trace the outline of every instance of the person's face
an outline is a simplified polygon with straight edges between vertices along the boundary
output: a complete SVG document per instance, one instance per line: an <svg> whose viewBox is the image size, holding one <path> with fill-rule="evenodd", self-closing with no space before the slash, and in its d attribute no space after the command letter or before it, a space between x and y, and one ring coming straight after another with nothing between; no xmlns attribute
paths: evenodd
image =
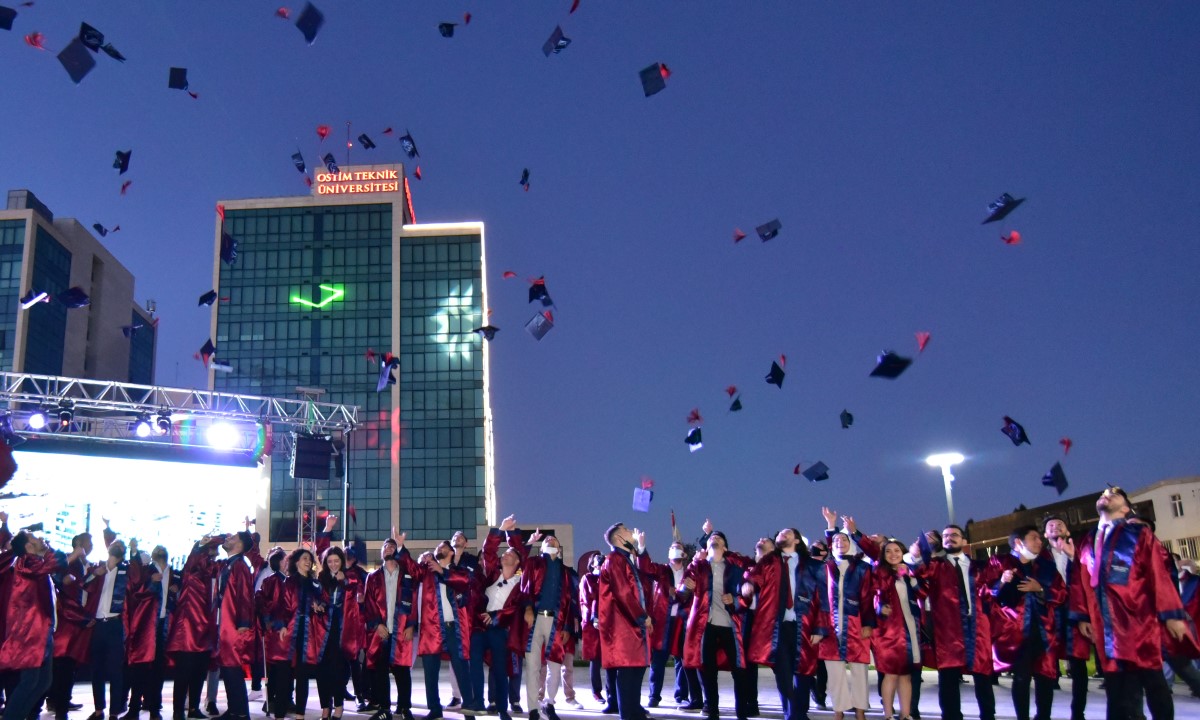
<svg viewBox="0 0 1200 720"><path fill-rule="evenodd" d="M620 524L613 532L611 536L611 542L614 548L623 548L632 543L632 532L626 527Z"/></svg>
<svg viewBox="0 0 1200 720"><path fill-rule="evenodd" d="M80 546L83 551L84 556L90 556L94 549L92 540L90 536L85 536L81 542Z"/></svg>
<svg viewBox="0 0 1200 720"><path fill-rule="evenodd" d="M341 571L343 563L341 557L335 553L331 553L324 559L328 570L331 575L335 575Z"/></svg>
<svg viewBox="0 0 1200 720"><path fill-rule="evenodd" d="M36 535L31 536L26 545L26 553L38 556L45 554L47 547L45 540L41 537Z"/></svg>
<svg viewBox="0 0 1200 720"><path fill-rule="evenodd" d="M779 531L774 541L775 545L779 547L782 551L790 552L794 551L794 547L797 540L793 532L790 528L786 528Z"/></svg>
<svg viewBox="0 0 1200 720"><path fill-rule="evenodd" d="M501 557L501 565L506 577L511 577L516 571L519 565L519 558L517 552L512 549L508 549Z"/></svg>
<svg viewBox="0 0 1200 720"><path fill-rule="evenodd" d="M168 561L168 556L166 550L160 546L153 550L151 558L153 563L160 566L165 566Z"/></svg>
<svg viewBox="0 0 1200 720"><path fill-rule="evenodd" d="M310 574L313 566L313 558L309 553L305 552L296 560L296 568L299 575L306 576Z"/></svg>
<svg viewBox="0 0 1200 720"><path fill-rule="evenodd" d="M1106 490L1099 498L1096 505L1097 511L1105 513L1111 516L1121 516L1128 512L1128 506L1122 494Z"/></svg>
<svg viewBox="0 0 1200 720"><path fill-rule="evenodd" d="M714 534L709 537L707 545L709 555L711 556L725 553L726 547L724 539L717 535Z"/></svg>
<svg viewBox="0 0 1200 720"><path fill-rule="evenodd" d="M596 574L599 574L603 563L603 558L599 554L591 558L589 562L589 567L590 571Z"/></svg>
<svg viewBox="0 0 1200 720"><path fill-rule="evenodd" d="M842 554L846 554L850 552L850 542L848 537L842 533L838 533L834 535L832 542L835 553Z"/></svg>
<svg viewBox="0 0 1200 720"><path fill-rule="evenodd" d="M237 534L229 535L222 546L226 553L230 556L236 555L242 553L244 550L243 544L240 538Z"/></svg>
<svg viewBox="0 0 1200 720"><path fill-rule="evenodd" d="M1052 519L1046 523L1044 530L1046 539L1053 545L1056 545L1059 539L1068 539L1070 535L1066 525L1061 519Z"/></svg>
<svg viewBox="0 0 1200 720"><path fill-rule="evenodd" d="M904 550L898 543L889 543L885 546L884 553L884 559L887 564L893 566L899 565L903 562Z"/></svg>
<svg viewBox="0 0 1200 720"><path fill-rule="evenodd" d="M1040 554L1044 545L1041 535L1038 531L1034 530L1026 534L1020 541L1026 550L1035 555Z"/></svg>
<svg viewBox="0 0 1200 720"><path fill-rule="evenodd" d="M761 538L756 545L756 559L760 560L767 555L774 551L775 547L775 543L771 540L767 538Z"/></svg>
<svg viewBox="0 0 1200 720"><path fill-rule="evenodd" d="M543 539L543 543L547 544L548 546L561 549L561 545L558 539L554 536L548 536Z"/></svg>
<svg viewBox="0 0 1200 720"><path fill-rule="evenodd" d="M109 546L108 551L109 556L115 558L118 562L122 560L126 557L127 550L125 544L120 540L115 541Z"/></svg>
<svg viewBox="0 0 1200 720"><path fill-rule="evenodd" d="M956 528L948 528L943 529L941 538L942 544L946 551L953 554L961 551L965 545L965 539L960 531Z"/></svg>
<svg viewBox="0 0 1200 720"><path fill-rule="evenodd" d="M442 543L436 548L434 557L437 563L443 567L449 566L453 553L448 543Z"/></svg>
<svg viewBox="0 0 1200 720"><path fill-rule="evenodd" d="M463 532L459 531L452 536L451 543L455 550L462 550L467 548L468 544L467 538Z"/></svg>
<svg viewBox="0 0 1200 720"><path fill-rule="evenodd" d="M388 541L381 546L380 555L382 560L386 561L392 559L397 551L397 545L393 542Z"/></svg>

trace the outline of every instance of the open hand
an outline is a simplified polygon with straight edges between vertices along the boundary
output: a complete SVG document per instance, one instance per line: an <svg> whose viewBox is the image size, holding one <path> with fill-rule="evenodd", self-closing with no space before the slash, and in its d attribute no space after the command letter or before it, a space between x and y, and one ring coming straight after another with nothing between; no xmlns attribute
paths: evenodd
<svg viewBox="0 0 1200 720"><path fill-rule="evenodd" d="M1035 578L1028 578L1017 584L1017 589L1022 592L1041 592L1044 588Z"/></svg>
<svg viewBox="0 0 1200 720"><path fill-rule="evenodd" d="M513 530L516 526L515 515L510 515L503 519L499 529L506 532Z"/></svg>
<svg viewBox="0 0 1200 720"><path fill-rule="evenodd" d="M821 513L824 518L828 529L835 529L838 515L836 511L834 511L827 507L822 507Z"/></svg>
<svg viewBox="0 0 1200 720"><path fill-rule="evenodd" d="M710 519L706 519L702 526L702 530L705 535L712 534L714 527Z"/></svg>

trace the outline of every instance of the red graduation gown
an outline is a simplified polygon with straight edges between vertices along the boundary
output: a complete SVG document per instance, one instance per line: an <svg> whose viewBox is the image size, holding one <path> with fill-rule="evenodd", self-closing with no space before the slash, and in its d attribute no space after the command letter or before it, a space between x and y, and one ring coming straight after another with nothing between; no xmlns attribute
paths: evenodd
<svg viewBox="0 0 1200 720"><path fill-rule="evenodd" d="M707 559L694 558L685 573L685 581L690 578L695 584L692 594L692 605L687 621L683 658L685 669L700 669L702 662L701 646L704 632L709 621L710 607L715 598L718 603L722 594L734 595L734 604L726 607L731 617L734 637L735 654L733 658L726 657L724 653L718 653L718 667L723 670L745 667L742 625L744 619L741 604L737 601L744 574L753 564L752 560L739 554L727 552L724 556L725 567L723 587L712 588L713 577L711 565Z"/></svg>
<svg viewBox="0 0 1200 720"><path fill-rule="evenodd" d="M1093 644L1077 630L1076 624L1069 619L1071 588L1079 582L1079 563L1075 557L1071 557L1067 564L1067 571L1064 585L1067 595L1063 603L1056 608L1054 653L1058 660L1075 659L1088 660L1092 654ZM1052 558L1056 556L1055 551L1051 550Z"/></svg>
<svg viewBox="0 0 1200 720"><path fill-rule="evenodd" d="M135 553L128 563L126 597L122 615L125 634L125 651L127 665L154 662L159 640L157 634L159 613L161 608L161 583L152 580L152 575L158 572L156 565L142 565L140 553ZM165 572L170 573L169 567Z"/></svg>
<svg viewBox="0 0 1200 720"><path fill-rule="evenodd" d="M366 660L368 668L378 668L382 662L390 666L412 667L413 661L413 641L404 637L407 628L416 629L417 619L414 603L416 583L413 577L407 573L404 566L400 566L397 574L393 624L393 631L389 639L380 639L375 630L381 625L387 628L387 607L386 570L381 566L368 575L364 593L363 612L366 633L365 638Z"/></svg>
<svg viewBox="0 0 1200 720"><path fill-rule="evenodd" d="M414 560L405 547L401 551L400 564L402 569L420 583L421 601L421 613L418 646L418 655L441 655L456 643L461 657L470 657L470 636L472 625L470 598L471 573L467 570L451 567L445 569L440 573L432 571ZM445 584L453 615L444 618L440 587ZM446 638L443 630L445 622L455 622L455 636Z"/></svg>
<svg viewBox="0 0 1200 720"><path fill-rule="evenodd" d="M1011 583L994 582L992 593L996 600L991 615L992 636L995 671L1000 672L1008 670L1019 660L1022 648L1037 635L1044 650L1035 658L1032 673L1054 679L1057 675L1057 658L1054 652L1057 610L1066 600L1066 587L1049 553L1045 552L1027 564L1012 554L996 557L997 572L1001 574L1006 570L1014 569L1014 577ZM1017 585L1026 578L1036 579L1044 588L1041 593L1028 593L1017 591Z"/></svg>
<svg viewBox="0 0 1200 720"><path fill-rule="evenodd" d="M58 569L57 558L53 552L48 551L44 556L37 556L27 553L12 562L11 589L5 610L6 618L6 634L0 647L0 669L16 671L40 667L47 656L54 620L55 591L51 575Z"/></svg>
<svg viewBox="0 0 1200 720"><path fill-rule="evenodd" d="M783 583L788 566L781 553L775 552L765 556L745 573L745 580L756 588L758 602L755 617L746 646L746 656L752 664L774 666L778 645L779 631L786 613L786 587ZM807 640L813 633L817 616L814 592L815 570L823 571L823 565L811 561L802 556L798 559L796 574L792 579L793 607L796 616L798 650L795 654L797 661L796 674L809 675L816 673L817 649Z"/></svg>
<svg viewBox="0 0 1200 720"><path fill-rule="evenodd" d="M209 555L209 549L219 543L219 538L214 538L204 545L198 543L194 545L181 574L181 586L168 636L167 652L210 652L213 644L213 621L211 613L212 591L212 582L219 568L217 564Z"/></svg>
<svg viewBox="0 0 1200 720"><path fill-rule="evenodd" d="M54 657L59 658L69 657L79 664L84 664L90 661L90 643L93 630L87 625L95 619L95 610L98 605L99 594L94 583L89 583L92 567L81 557L66 565L66 570L62 576L56 604L58 624L54 634Z"/></svg>
<svg viewBox="0 0 1200 720"><path fill-rule="evenodd" d="M525 623L524 608L536 609L546 572L547 558L541 554L530 557L526 546L521 543L519 534L513 533L509 535L509 543L522 557L522 574L519 588L524 606L514 621L517 633L522 639L518 653L525 654L531 646L534 627ZM573 639L569 631L573 629L579 607L570 588L570 575L567 564L563 563L560 586L561 590L551 634L553 641L545 644L543 661L561 663L565 656L572 653Z"/></svg>
<svg viewBox="0 0 1200 720"><path fill-rule="evenodd" d="M476 572L479 588L476 598L476 605L473 615L477 618L483 613L487 612L488 600L485 590L498 581L504 573L499 558L499 545L504 533L493 528L485 540ZM515 620L518 616L523 614L524 600L520 592L521 577L516 573L509 581L517 585L510 593L501 609L495 613L492 619L492 625L507 628L508 632L507 645L510 657L512 652L521 652L523 639ZM512 662L505 662L508 675L513 675L514 669ZM483 628L477 619L476 629Z"/></svg>
<svg viewBox="0 0 1200 720"><path fill-rule="evenodd" d="M291 661L291 652L288 633L281 635L280 631L290 627L290 618L287 614L285 598L286 576L277 572L265 578L255 595L255 604L263 640L265 661L269 663L282 663Z"/></svg>
<svg viewBox="0 0 1200 720"><path fill-rule="evenodd" d="M913 657L913 645L920 647L920 630L922 622L921 600L926 596L918 581L910 574L904 573L908 596L908 610L914 621L914 633L910 633L906 622L900 593L896 585L898 575L889 567L877 565L872 572L872 582L876 615L876 628L871 639L872 651L876 667L884 674L900 675L909 673L914 666ZM886 616L882 611L885 606L890 609Z"/></svg>
<svg viewBox="0 0 1200 720"><path fill-rule="evenodd" d="M933 558L925 558L915 569L918 578L926 585L932 616L934 662L937 669L963 668L965 672L989 675L993 674L993 664L989 612L992 600L988 589L996 577L995 569L986 562L971 560L967 590L971 597L973 612L969 613L960 603L959 583L960 571L944 555Z"/></svg>
<svg viewBox="0 0 1200 720"><path fill-rule="evenodd" d="M217 630L217 642L214 655L219 667L239 667L250 662L253 657L255 635L254 626L254 583L256 572L248 552L219 562L220 568L217 573L219 604L215 604L212 616L212 621Z"/></svg>
<svg viewBox="0 0 1200 720"><path fill-rule="evenodd" d="M634 556L622 550L612 550L605 559L598 577L598 608L600 620L599 635L602 666L607 668L648 667L650 662L650 641L644 625L652 610L646 606L652 602L651 562L647 553Z"/></svg>
<svg viewBox="0 0 1200 720"><path fill-rule="evenodd" d="M854 663L870 663L870 638L862 638L862 628L875 626L875 617L871 573L872 567L866 559L860 556L848 557L844 574L839 568L838 561L831 556L825 564L824 573L818 571L818 612L819 624L826 632L818 647L818 657L822 660L838 660Z"/></svg>
<svg viewBox="0 0 1200 720"><path fill-rule="evenodd" d="M588 661L599 659L600 646L599 630L593 623L599 616L599 589L598 584L599 576L593 573L589 573L580 579L579 593L580 615L582 628L581 659Z"/></svg>

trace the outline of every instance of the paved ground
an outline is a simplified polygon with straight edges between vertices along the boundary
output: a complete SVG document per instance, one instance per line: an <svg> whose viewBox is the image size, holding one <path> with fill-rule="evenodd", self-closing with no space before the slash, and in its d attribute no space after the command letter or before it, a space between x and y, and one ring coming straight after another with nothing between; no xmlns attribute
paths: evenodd
<svg viewBox="0 0 1200 720"><path fill-rule="evenodd" d="M577 668L575 673L577 697L584 705L584 710L575 710L566 705L561 696L556 704L557 713L565 720L596 720L607 717L600 713L601 706L594 702L588 685L586 668ZM765 668L759 672L760 717L776 720L782 717L776 694L773 675ZM1200 700L1191 697L1186 687L1178 683L1174 685L1175 717L1181 720L1200 720ZM936 673L926 671L920 703L920 712L923 718L939 718L937 696ZM998 718L1015 718L1010 693L1011 683L1006 677L995 691ZM1087 715L1097 720L1105 715L1105 696L1096 679L1090 682ZM415 667L413 671L413 689L414 713L419 720L425 712L423 672ZM699 714L678 712L671 701L668 706L649 710L652 720L698 720ZM1069 680L1063 679L1063 691L1056 693L1052 717L1056 720L1070 718ZM731 677L723 672L720 681L722 717L733 717L733 694ZM84 709L71 714L74 720L83 720L91 710L90 686L80 684L75 687L74 701L84 703ZM972 687L965 685L962 689L963 713L968 718L979 718ZM305 717L315 720L320 714L314 685L310 690L310 700ZM263 718L261 695L251 693L252 718ZM447 666L441 676L441 696L444 704L451 696ZM868 717L882 717L879 699L873 691ZM814 708L809 715L815 719L832 718L832 713ZM353 703L347 703L346 717L361 720L362 716L353 711ZM169 682L164 689L165 706L170 708L171 686ZM224 692L220 690L217 700L219 710L225 710ZM452 711L446 711L447 720L457 720L462 716ZM673 674L668 671L668 681L673 680Z"/></svg>

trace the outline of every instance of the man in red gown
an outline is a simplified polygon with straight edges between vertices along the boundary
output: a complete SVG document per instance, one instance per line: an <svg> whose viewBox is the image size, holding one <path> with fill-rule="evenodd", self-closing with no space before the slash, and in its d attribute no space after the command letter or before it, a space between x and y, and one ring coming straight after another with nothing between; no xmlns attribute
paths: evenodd
<svg viewBox="0 0 1200 720"><path fill-rule="evenodd" d="M642 720L645 714L640 705L640 687L650 660L650 637L653 630L649 602L652 590L651 563L645 551L645 533L629 530L620 522L609 527L604 536L611 549L601 569L598 581L599 632L603 668L616 670L615 687L620 720Z"/></svg>
<svg viewBox="0 0 1200 720"><path fill-rule="evenodd" d="M25 720L49 688L52 676L55 591L51 575L57 570L57 558L45 541L31 532L23 530L13 538L9 599L4 610L6 616L5 633L0 649L0 668L19 672L18 681L7 701L3 720Z"/></svg>
<svg viewBox="0 0 1200 720"><path fill-rule="evenodd" d="M129 714L135 718L141 710L148 710L151 720L161 720L163 675L165 667L166 634L168 623L171 577L166 548L157 545L150 555L150 563L146 564L138 550L136 538L129 543L130 558L123 620L125 632L125 660L128 667L127 677L130 691Z"/></svg>
<svg viewBox="0 0 1200 720"><path fill-rule="evenodd" d="M218 565L216 594L213 600L213 626L216 630L214 657L219 667L227 698L229 720L248 720L249 708L243 666L252 662L255 628L254 580L262 560L255 548L255 537L247 530L226 536L222 545L228 557Z"/></svg>

